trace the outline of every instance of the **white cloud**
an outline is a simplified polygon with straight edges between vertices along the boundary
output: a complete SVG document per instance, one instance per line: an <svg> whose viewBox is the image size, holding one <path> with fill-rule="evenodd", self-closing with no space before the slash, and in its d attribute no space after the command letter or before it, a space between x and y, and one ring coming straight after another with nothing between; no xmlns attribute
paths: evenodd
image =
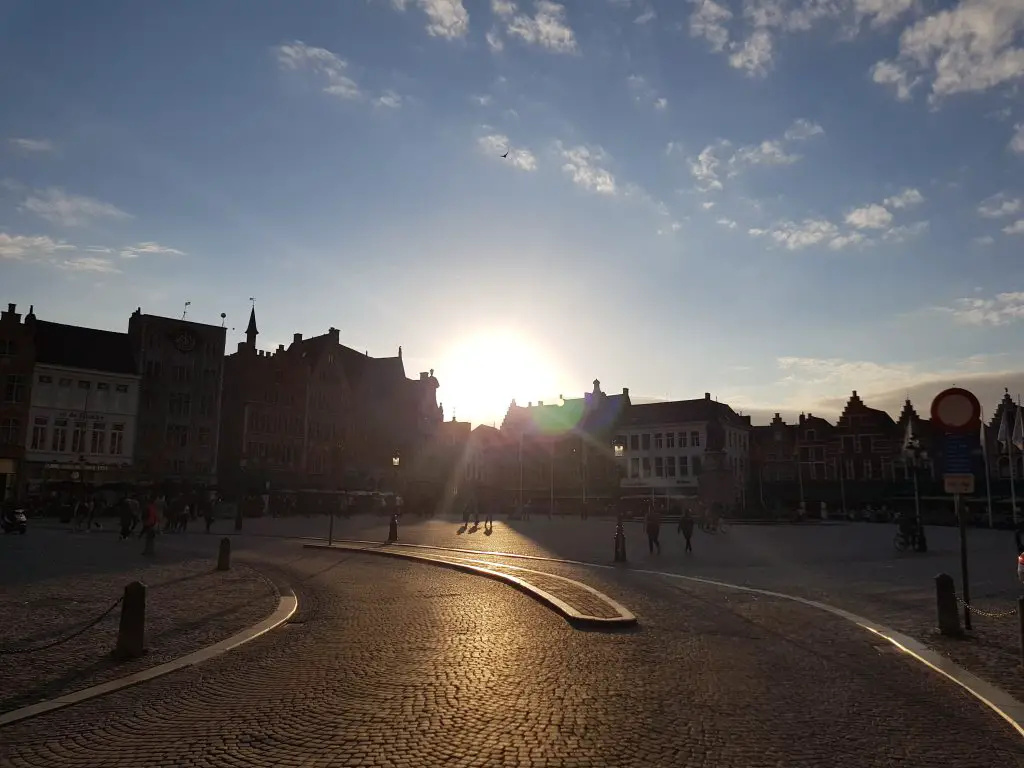
<svg viewBox="0 0 1024 768"><path fill-rule="evenodd" d="M803 118L798 118L794 122L784 133L784 139L791 141L805 140L812 137L824 134L824 130L821 125Z"/></svg>
<svg viewBox="0 0 1024 768"><path fill-rule="evenodd" d="M78 272L90 272L111 274L120 272L112 260L106 258L98 257L82 256L62 261L57 266L62 269Z"/></svg>
<svg viewBox="0 0 1024 768"><path fill-rule="evenodd" d="M789 250L798 250L817 245L828 245L840 238L840 233L836 225L829 221L822 219L806 219L800 222L788 221L779 222L768 229L755 228L748 231L754 237L768 236L778 244ZM839 248L849 244L843 241L842 245L832 247Z"/></svg>
<svg viewBox="0 0 1024 768"><path fill-rule="evenodd" d="M1024 48L1018 44L1024 28L1024 4L1018 0L962 0L955 7L938 11L906 28L900 36L898 54L895 61L878 62L873 73L875 81L896 86L899 98L908 98L914 84L924 78L930 79L930 95L933 100L959 93L984 91L1024 78Z"/></svg>
<svg viewBox="0 0 1024 768"><path fill-rule="evenodd" d="M881 27L891 23L915 8L915 0L853 0L853 7L857 24L864 20L868 20L873 27Z"/></svg>
<svg viewBox="0 0 1024 768"><path fill-rule="evenodd" d="M27 211L58 225L70 227L84 225L95 219L108 219L121 220L131 218L129 214L113 205L90 197L70 194L59 188L49 188L44 190L37 190L20 205L18 210Z"/></svg>
<svg viewBox="0 0 1024 768"><path fill-rule="evenodd" d="M420 8L427 18L427 32L432 36L453 39L464 37L469 30L469 15L463 4L463 0L392 0L392 4L396 9L404 11L411 2Z"/></svg>
<svg viewBox="0 0 1024 768"><path fill-rule="evenodd" d="M729 162L734 168L743 166L760 165L786 165L794 163L799 159L799 155L786 153L778 140L764 140L760 144L742 147L738 149ZM739 171L734 170L733 174Z"/></svg>
<svg viewBox="0 0 1024 768"><path fill-rule="evenodd" d="M575 146L566 148L559 143L558 147L564 161L562 167L563 171L570 175L574 183L589 191L606 195L615 195L618 189L614 175L602 165L608 158L604 150L599 147Z"/></svg>
<svg viewBox="0 0 1024 768"><path fill-rule="evenodd" d="M655 109L660 111L666 109L668 105L668 100L664 97L660 97L655 100L654 105Z"/></svg>
<svg viewBox="0 0 1024 768"><path fill-rule="evenodd" d="M20 138L10 138L9 143L15 148L25 152L52 152L55 148L51 141L44 139Z"/></svg>
<svg viewBox="0 0 1024 768"><path fill-rule="evenodd" d="M977 210L980 216L987 218L1000 218L1013 215L1024 209L1024 200L1010 197L1005 193L1001 192L991 196L980 203Z"/></svg>
<svg viewBox="0 0 1024 768"><path fill-rule="evenodd" d="M385 108L396 109L402 106L403 100L401 96L392 90L387 90L374 100L374 105Z"/></svg>
<svg viewBox="0 0 1024 768"><path fill-rule="evenodd" d="M724 226L730 229L734 229L738 226L736 221L725 217L721 217L715 222L719 225Z"/></svg>
<svg viewBox="0 0 1024 768"><path fill-rule="evenodd" d="M487 106L491 104L493 100L492 96L488 94L482 95L475 95L471 97L474 102L480 106Z"/></svg>
<svg viewBox="0 0 1024 768"><path fill-rule="evenodd" d="M716 146L707 146L696 157L690 160L691 173L698 182L698 188L703 191L722 190L723 185L718 176L718 171L721 161L716 152ZM728 142L721 142L718 147L728 146Z"/></svg>
<svg viewBox="0 0 1024 768"><path fill-rule="evenodd" d="M883 229L889 226L893 219L893 215L883 206L876 204L870 204L850 211L846 216L845 220L847 224L859 229Z"/></svg>
<svg viewBox="0 0 1024 768"><path fill-rule="evenodd" d="M635 18L634 23L638 25L642 25L648 23L656 18L656 13L652 7L648 7L643 13Z"/></svg>
<svg viewBox="0 0 1024 768"><path fill-rule="evenodd" d="M925 221L919 221L909 224L892 227L886 231L883 237L886 240L899 243L911 238L919 236L929 229L929 222Z"/></svg>
<svg viewBox="0 0 1024 768"><path fill-rule="evenodd" d="M1024 155L1024 123L1019 123L1014 126L1015 132L1010 141L1008 148L1015 153Z"/></svg>
<svg viewBox="0 0 1024 768"><path fill-rule="evenodd" d="M990 235L985 235L974 238L973 243L980 245L991 245L995 242L994 238Z"/></svg>
<svg viewBox="0 0 1024 768"><path fill-rule="evenodd" d="M701 205L703 209L708 210L709 210L715 206L715 203L712 201L706 201L701 204Z"/></svg>
<svg viewBox="0 0 1024 768"><path fill-rule="evenodd" d="M698 8L690 17L689 23L691 36L704 38L711 44L712 52L721 52L725 50L729 42L729 35L726 24L733 19L733 13L727 8L717 3L713 0L704 0L698 4Z"/></svg>
<svg viewBox="0 0 1024 768"><path fill-rule="evenodd" d="M577 51L577 43L574 30L567 24L565 6L550 0L538 0L534 3L535 11L533 16L523 13L519 13L512 3L500 3L503 8L502 13L495 13L503 18L506 34L512 37L517 37L527 43L534 44L556 53L571 53ZM511 11L504 10L505 5L513 6Z"/></svg>
<svg viewBox="0 0 1024 768"><path fill-rule="evenodd" d="M516 13L516 4L507 0L492 0L491 4L492 12L496 15L503 18L510 18Z"/></svg>
<svg viewBox="0 0 1024 768"><path fill-rule="evenodd" d="M1024 234L1024 219L1019 219L1002 229L1003 232L1008 235L1013 235Z"/></svg>
<svg viewBox="0 0 1024 768"><path fill-rule="evenodd" d="M504 43L499 32L496 28L489 31L486 35L486 40L492 52L501 52L504 48Z"/></svg>
<svg viewBox="0 0 1024 768"><path fill-rule="evenodd" d="M667 99L659 96L657 92L643 76L637 75L630 75L627 79L627 85L634 94L635 99L639 102L650 103L655 109L660 110L665 109L668 104Z"/></svg>
<svg viewBox="0 0 1024 768"><path fill-rule="evenodd" d="M955 299L952 306L937 309L952 314L955 319L965 324L989 326L1003 326L1024 319L1024 291L998 293L993 298L961 298Z"/></svg>
<svg viewBox="0 0 1024 768"><path fill-rule="evenodd" d="M509 138L501 134L491 134L479 138L477 144L480 151L487 155L508 163L514 167L526 171L534 171L537 167L537 162L533 153L527 149L511 147ZM508 151L508 158L500 157Z"/></svg>
<svg viewBox="0 0 1024 768"><path fill-rule="evenodd" d="M356 99L361 97L362 93L356 81L348 73L348 63L327 49L307 45L298 40L277 46L273 49L280 68L292 71L310 71L326 82L323 91L343 99Z"/></svg>
<svg viewBox="0 0 1024 768"><path fill-rule="evenodd" d="M924 199L923 195L915 188L906 188L898 194L888 198L883 201L886 206L895 209L901 209L922 203Z"/></svg>
<svg viewBox="0 0 1024 768"><path fill-rule="evenodd" d="M773 40L770 34L764 29L757 29L741 44L735 47L729 58L729 63L734 68L743 70L752 76L765 76L773 65Z"/></svg>
<svg viewBox="0 0 1024 768"><path fill-rule="evenodd" d="M792 164L800 159L800 155L788 151L785 144L803 141L824 134L824 130L820 125L800 117L785 131L781 139L766 139L758 143L739 147L725 160L725 154L732 145L728 140L720 140L715 144L709 145L696 157L689 160L691 173L697 180L700 191L722 190L723 186L720 176L720 167L724 164L727 168L727 176L731 178L737 175L745 168L756 166L776 166ZM675 148L675 144L669 144L669 151Z"/></svg>
<svg viewBox="0 0 1024 768"><path fill-rule="evenodd" d="M0 259L5 259L29 261L50 259L58 252L68 250L74 250L76 246L44 236L30 236L12 235L0 231Z"/></svg>
<svg viewBox="0 0 1024 768"><path fill-rule="evenodd" d="M121 250L119 255L123 258L132 259L142 256L183 256L186 254L180 250L160 245L159 243L150 241L138 243L134 245L125 247ZM105 248L91 248L85 249L91 252L99 252L106 253L111 251L111 249Z"/></svg>

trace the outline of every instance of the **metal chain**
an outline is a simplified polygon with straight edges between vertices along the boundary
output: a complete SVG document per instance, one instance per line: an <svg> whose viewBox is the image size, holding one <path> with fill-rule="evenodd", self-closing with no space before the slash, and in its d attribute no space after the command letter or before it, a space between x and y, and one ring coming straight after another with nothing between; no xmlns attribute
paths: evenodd
<svg viewBox="0 0 1024 768"><path fill-rule="evenodd" d="M1016 615L1018 609L1014 608L1003 612L990 612L975 607L967 603L958 595L956 595L956 601L972 612L990 618L1003 618Z"/></svg>
<svg viewBox="0 0 1024 768"><path fill-rule="evenodd" d="M90 622L66 637L56 639L43 645L29 648L0 649L0 656L31 653L48 649L67 642L79 636L88 630L96 626L114 610L123 601L123 597L118 599L114 603L95 619Z"/></svg>

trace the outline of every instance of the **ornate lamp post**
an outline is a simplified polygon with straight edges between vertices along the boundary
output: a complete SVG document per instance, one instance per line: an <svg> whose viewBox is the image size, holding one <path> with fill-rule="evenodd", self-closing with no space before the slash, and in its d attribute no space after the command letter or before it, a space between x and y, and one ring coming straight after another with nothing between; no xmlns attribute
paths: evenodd
<svg viewBox="0 0 1024 768"><path fill-rule="evenodd" d="M920 552L927 552L927 544L921 516L918 476L919 469L928 464L928 452L922 448L919 438L912 433L908 437L904 446L904 459L911 471L913 482L915 509L915 525L917 533L915 549Z"/></svg>

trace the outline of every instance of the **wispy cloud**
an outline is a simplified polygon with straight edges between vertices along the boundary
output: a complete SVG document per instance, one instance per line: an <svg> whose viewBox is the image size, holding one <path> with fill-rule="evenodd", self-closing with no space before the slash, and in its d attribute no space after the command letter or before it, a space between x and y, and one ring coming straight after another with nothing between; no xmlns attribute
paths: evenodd
<svg viewBox="0 0 1024 768"><path fill-rule="evenodd" d="M87 272L113 274L121 271L111 259L101 257L87 256L82 256L69 259L60 262L56 265L62 269L77 272Z"/></svg>
<svg viewBox="0 0 1024 768"><path fill-rule="evenodd" d="M142 256L183 256L187 254L177 249L161 245L159 243L151 242L142 242L131 246L127 246L120 250L119 254L121 258L132 259Z"/></svg>
<svg viewBox="0 0 1024 768"><path fill-rule="evenodd" d="M608 160L608 156L602 148L583 146L565 147L559 142L557 146L564 162L562 168L572 179L575 184L589 191L605 195L615 195L618 189L615 177L603 164Z"/></svg>
<svg viewBox="0 0 1024 768"><path fill-rule="evenodd" d="M7 259L25 261L48 260L61 251L75 250L75 246L47 236L33 236L13 235L0 231L0 259Z"/></svg>
<svg viewBox="0 0 1024 768"><path fill-rule="evenodd" d="M469 29L470 18L462 0L392 0L393 6L399 10L404 11L410 5L416 5L427 17L427 32L432 36L448 39L455 39L464 37Z"/></svg>
<svg viewBox="0 0 1024 768"><path fill-rule="evenodd" d="M535 156L529 149L518 147L513 147L508 136L501 134L490 134L478 138L477 143L478 149L485 154L520 170L527 171L534 171L537 167L537 161ZM500 157L507 152L508 158Z"/></svg>
<svg viewBox="0 0 1024 768"><path fill-rule="evenodd" d="M516 4L507 0L492 0L492 10L507 36L538 46L555 53L575 53L578 49L575 32L568 24L565 6L550 0L537 0L533 4L535 13L521 12ZM501 50L502 46L497 26L487 38L493 50Z"/></svg>
<svg viewBox="0 0 1024 768"><path fill-rule="evenodd" d="M883 201L885 206L895 209L900 209L909 207L923 203L925 198L916 188L907 188L896 195L887 198Z"/></svg>
<svg viewBox="0 0 1024 768"><path fill-rule="evenodd" d="M279 65L282 69L293 71L307 71L321 78L324 83L323 91L343 99L357 99L363 95L358 83L348 73L349 63L327 49L306 45L301 41L296 40L277 46L273 49Z"/></svg>
<svg viewBox="0 0 1024 768"><path fill-rule="evenodd" d="M21 138L12 138L7 141L15 148L21 151L28 152L52 152L55 148L54 144L49 140L45 139Z"/></svg>
<svg viewBox="0 0 1024 768"><path fill-rule="evenodd" d="M845 220L847 224L858 229L883 229L889 226L893 220L893 215L884 207L878 204L870 204L850 211L846 216Z"/></svg>
<svg viewBox="0 0 1024 768"><path fill-rule="evenodd" d="M131 215L112 204L85 196L70 194L59 188L54 187L36 191L24 200L18 209L36 215L58 225L69 227L82 226L98 219L122 220L131 218Z"/></svg>
<svg viewBox="0 0 1024 768"><path fill-rule="evenodd" d="M1024 219L1019 219L1002 229L1003 232L1008 235L1019 235L1024 234Z"/></svg>
<svg viewBox="0 0 1024 768"><path fill-rule="evenodd" d="M1024 123L1019 123L1014 126L1014 133L1009 143L1008 147L1013 153L1024 155ZM1024 51L1022 51L1022 56L1024 56Z"/></svg>
<svg viewBox="0 0 1024 768"><path fill-rule="evenodd" d="M1006 192L1000 192L989 197L982 201L978 206L978 212L981 217L992 219L1000 218L1014 215L1023 210L1024 210L1024 199L1009 196Z"/></svg>
<svg viewBox="0 0 1024 768"><path fill-rule="evenodd" d="M640 75L630 75L627 79L627 85L633 93L636 101L648 104L652 106L657 110L663 110L667 108L668 102L667 98L660 96L646 78Z"/></svg>
<svg viewBox="0 0 1024 768"><path fill-rule="evenodd" d="M1024 319L1024 292L1001 292L990 298L964 297L955 299L951 306L936 308L940 311L949 313L958 321L969 325L990 326L1002 326Z"/></svg>

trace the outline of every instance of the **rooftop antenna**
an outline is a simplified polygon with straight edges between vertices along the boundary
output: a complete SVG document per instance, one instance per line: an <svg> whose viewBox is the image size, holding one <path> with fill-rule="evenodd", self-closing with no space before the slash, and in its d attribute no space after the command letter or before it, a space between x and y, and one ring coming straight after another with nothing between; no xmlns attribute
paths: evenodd
<svg viewBox="0 0 1024 768"><path fill-rule="evenodd" d="M184 307L182 316L182 320L185 320L187 314L188 308L191 304L190 300L184 303Z"/></svg>
<svg viewBox="0 0 1024 768"><path fill-rule="evenodd" d="M224 328L226 325L226 313L221 312L220 316L222 321L222 323L221 327Z"/></svg>

